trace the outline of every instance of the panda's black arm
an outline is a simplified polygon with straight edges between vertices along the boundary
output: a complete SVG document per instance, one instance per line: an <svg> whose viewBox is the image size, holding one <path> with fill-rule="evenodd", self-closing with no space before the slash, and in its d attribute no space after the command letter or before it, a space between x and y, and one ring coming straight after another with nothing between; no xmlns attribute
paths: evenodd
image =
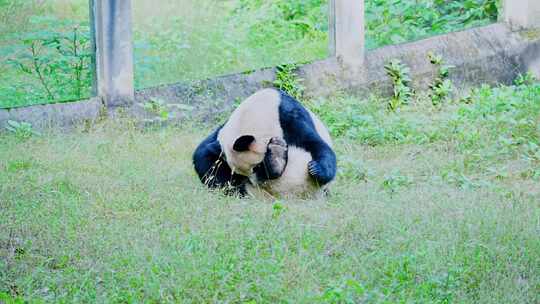
<svg viewBox="0 0 540 304"><path fill-rule="evenodd" d="M201 182L211 188L223 188L230 187L233 192L236 191L242 195L246 194L245 185L247 178L233 173L222 155L222 150L218 140L217 141L217 136L221 127L219 127L202 142L196 149L193 155L193 164Z"/></svg>
<svg viewBox="0 0 540 304"><path fill-rule="evenodd" d="M308 169L311 176L322 186L334 179L337 169L336 155L330 146L322 139L318 133L312 118L308 111L295 99L286 93L281 92L281 102L279 107L280 123L284 133L284 138L289 146L295 146L304 149L310 153L313 159L308 165Z"/></svg>

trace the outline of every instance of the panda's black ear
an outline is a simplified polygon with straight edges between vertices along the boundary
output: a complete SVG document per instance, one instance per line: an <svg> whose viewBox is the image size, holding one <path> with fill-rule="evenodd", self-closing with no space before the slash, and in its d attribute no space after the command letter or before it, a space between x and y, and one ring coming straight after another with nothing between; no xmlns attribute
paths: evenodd
<svg viewBox="0 0 540 304"><path fill-rule="evenodd" d="M250 149L250 145L255 141L255 137L250 135L245 135L240 137L239 137L235 142L233 146L233 150L237 152L242 152L249 151Z"/></svg>

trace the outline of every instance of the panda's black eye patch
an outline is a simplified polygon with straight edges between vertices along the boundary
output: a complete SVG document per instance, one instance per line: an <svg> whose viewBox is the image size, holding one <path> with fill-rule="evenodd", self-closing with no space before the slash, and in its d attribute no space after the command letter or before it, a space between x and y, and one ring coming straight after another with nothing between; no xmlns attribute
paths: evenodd
<svg viewBox="0 0 540 304"><path fill-rule="evenodd" d="M251 144L255 141L255 137L250 135L245 135L240 137L235 141L235 142L233 146L233 150L237 152L242 152L249 151L249 148Z"/></svg>

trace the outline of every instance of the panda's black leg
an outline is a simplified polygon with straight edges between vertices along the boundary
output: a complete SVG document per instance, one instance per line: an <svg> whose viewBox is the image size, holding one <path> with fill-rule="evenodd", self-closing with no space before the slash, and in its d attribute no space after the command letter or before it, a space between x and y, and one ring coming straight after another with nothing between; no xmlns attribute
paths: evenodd
<svg viewBox="0 0 540 304"><path fill-rule="evenodd" d="M248 178L235 174L233 174L231 169L222 156L221 146L217 140L217 133L220 129L217 129L197 147L193 155L193 164L201 182L211 188L221 188L226 189L226 193L238 192L241 194L245 194L245 183Z"/></svg>
<svg viewBox="0 0 540 304"><path fill-rule="evenodd" d="M280 177L285 169L287 164L288 158L288 147L286 142L281 138L275 137L270 140L268 145L266 154L263 162L254 168L254 171L257 177L257 182L263 182L267 180L276 179Z"/></svg>
<svg viewBox="0 0 540 304"><path fill-rule="evenodd" d="M218 142L202 142L197 148L194 153L193 158L193 163L196 171L200 179L205 184L207 180L218 168L220 160L221 149Z"/></svg>
<svg viewBox="0 0 540 304"><path fill-rule="evenodd" d="M336 156L332 149L324 142L320 141L311 145L311 152L313 160L309 162L308 167L309 174L313 177L318 184L322 186L328 183L333 180L336 174L337 168L337 163Z"/></svg>

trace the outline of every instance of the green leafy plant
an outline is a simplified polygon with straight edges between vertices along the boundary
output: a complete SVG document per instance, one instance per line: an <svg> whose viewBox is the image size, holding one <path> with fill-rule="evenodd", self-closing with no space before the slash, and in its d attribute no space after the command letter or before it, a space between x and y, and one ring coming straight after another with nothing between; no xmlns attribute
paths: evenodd
<svg viewBox="0 0 540 304"><path fill-rule="evenodd" d="M453 90L453 84L449 78L450 70L455 67L450 65L445 65L444 61L442 56L429 52L428 54L428 58L431 64L437 67L437 74L432 84L428 85L431 91L429 95L433 105L438 105L444 102L451 94Z"/></svg>
<svg viewBox="0 0 540 304"><path fill-rule="evenodd" d="M19 122L11 120L8 120L6 128L9 132L13 133L17 137L22 139L26 139L31 137L35 135L40 135L39 133L35 131L30 123L24 122Z"/></svg>
<svg viewBox="0 0 540 304"><path fill-rule="evenodd" d="M276 72L276 78L272 85L286 92L293 97L299 100L302 100L304 94L305 88L302 83L303 79L296 74L296 70L298 69L298 65L294 64L287 64L278 66Z"/></svg>
<svg viewBox="0 0 540 304"><path fill-rule="evenodd" d="M528 142L525 148L524 155L526 159L530 161L534 161L540 163L540 144L532 141Z"/></svg>
<svg viewBox="0 0 540 304"><path fill-rule="evenodd" d="M355 295L352 291L347 288L348 286L343 287L331 287L325 290L321 297L321 303L338 304L351 304L356 303L355 299Z"/></svg>
<svg viewBox="0 0 540 304"><path fill-rule="evenodd" d="M393 85L393 95L388 104L388 108L393 111L402 105L409 104L414 94L413 90L410 86L411 82L410 69L398 59L394 59L384 66L388 76L391 78Z"/></svg>
<svg viewBox="0 0 540 304"><path fill-rule="evenodd" d="M167 107L165 102L161 99L157 98L152 98L147 102L141 104L143 108L149 112L154 114L158 116L160 120L168 120L173 115L169 111Z"/></svg>

